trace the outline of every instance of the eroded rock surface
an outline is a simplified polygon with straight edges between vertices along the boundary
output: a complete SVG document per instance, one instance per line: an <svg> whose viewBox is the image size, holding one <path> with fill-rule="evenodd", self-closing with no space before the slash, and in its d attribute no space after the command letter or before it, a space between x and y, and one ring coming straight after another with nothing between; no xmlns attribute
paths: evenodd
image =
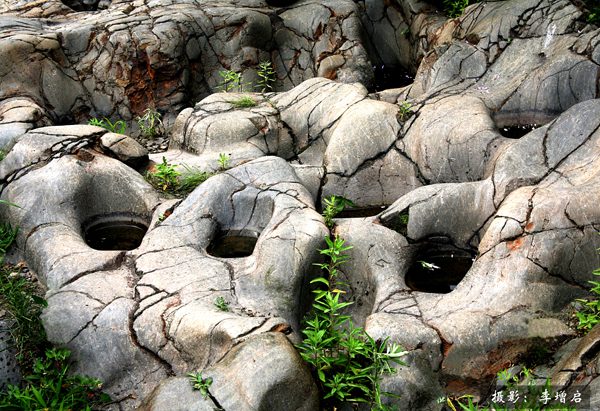
<svg viewBox="0 0 600 411"><path fill-rule="evenodd" d="M173 115L216 90L223 78L218 72L230 70L243 74L244 82L258 82L258 63L270 61L276 72L271 85L276 89L289 89L305 80L318 75L350 82L361 82L367 85L372 81L371 63L363 43L364 33L359 19L357 6L351 1L299 2L284 8L271 8L262 0L246 2L224 0L213 4L195 0L157 1L99 1L101 10L90 13L73 11L95 9L98 1L71 1L23 2L10 0L0 5L0 57L3 63L0 69L0 101L15 96L27 96L42 105L53 122L78 122L92 117L131 120L149 107Z"/></svg>
<svg viewBox="0 0 600 411"><path fill-rule="evenodd" d="M134 392L140 400L161 381L171 375L203 370L218 363L232 348L265 332L285 332L292 341L299 342L299 320L308 306L308 283L316 274L313 265L327 233L322 218L314 209L312 198L285 161L276 157L265 157L213 177L180 204L167 203L163 206L154 189L138 174L118 161L80 147L75 155L64 152L41 168L32 168L16 176L2 194L4 199L22 207L8 209L9 219L21 228L18 240L31 267L48 289L48 306L42 317L50 340L71 349L75 373L87 373L102 380L107 391L119 398ZM85 227L98 216L145 222L149 228L141 246L131 252L94 250L83 240ZM236 231L259 235L254 251L247 258L215 258L205 252L212 240ZM3 165L16 162L20 153L31 161L39 158L38 151L26 149L33 138L26 137L16 144ZM312 381L291 370L286 378L292 386L301 379L308 388ZM219 311L214 304L219 296L228 302L230 311ZM284 381L266 374L265 389ZM73 126L81 134L102 130L92 126ZM170 217L159 223L158 216L176 206ZM68 127L35 130L50 133L62 129L67 134ZM259 401L267 401L257 392L247 392ZM273 336L275 346L290 343ZM246 367L243 362L228 367ZM49 138L46 147L57 143ZM134 403L122 405L129 410ZM253 398L248 406L255 407ZM314 409L314 398L309 409Z"/></svg>

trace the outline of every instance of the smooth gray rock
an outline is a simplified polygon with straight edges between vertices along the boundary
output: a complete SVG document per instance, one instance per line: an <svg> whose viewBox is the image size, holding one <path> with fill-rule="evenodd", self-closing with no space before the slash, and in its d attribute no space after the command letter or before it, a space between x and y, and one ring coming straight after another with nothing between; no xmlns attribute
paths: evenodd
<svg viewBox="0 0 600 411"><path fill-rule="evenodd" d="M163 410L167 409L175 411L213 411L216 406L210 397L205 397L200 391L193 388L193 384L188 376L171 377L163 381L149 394L138 408L139 411Z"/></svg>
<svg viewBox="0 0 600 411"><path fill-rule="evenodd" d="M102 147L106 149L121 161L135 169L143 166L148 160L148 150L140 145L139 143L130 137L114 133L107 133L100 138L100 143Z"/></svg>
<svg viewBox="0 0 600 411"><path fill-rule="evenodd" d="M215 367L206 371L206 376L212 378L211 392L223 409L250 410L279 410L284 409L308 411L317 410L319 402L316 386L305 364L296 350L282 333L271 332L257 336L236 347ZM245 392L244 396L236 395L240 392Z"/></svg>

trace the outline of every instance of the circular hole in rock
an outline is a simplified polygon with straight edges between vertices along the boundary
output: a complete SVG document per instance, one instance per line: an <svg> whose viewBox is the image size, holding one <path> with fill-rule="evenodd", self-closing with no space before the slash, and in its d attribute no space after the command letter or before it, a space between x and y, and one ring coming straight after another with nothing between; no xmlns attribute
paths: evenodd
<svg viewBox="0 0 600 411"><path fill-rule="evenodd" d="M373 87L374 91L383 91L385 90L399 88L407 86L414 82L414 75L407 69L399 65L379 65L374 67L374 74L375 78Z"/></svg>
<svg viewBox="0 0 600 411"><path fill-rule="evenodd" d="M464 277L472 265L474 257L472 253L458 249L449 245L428 244L418 255L405 277L405 283L412 290L431 293L448 293L452 291Z"/></svg>
<svg viewBox="0 0 600 411"><path fill-rule="evenodd" d="M228 231L219 233L208 246L206 250L209 255L221 258L241 258L250 256L253 252L260 233L250 230L230 230Z"/></svg>
<svg viewBox="0 0 600 411"><path fill-rule="evenodd" d="M148 228L147 219L134 215L120 214L118 215L106 215L93 217L83 224L84 237L87 244L92 248L98 250L133 250L139 246Z"/></svg>
<svg viewBox="0 0 600 411"><path fill-rule="evenodd" d="M349 208L345 209L336 216L336 218L360 218L376 216L386 209L385 205L380 207L360 208Z"/></svg>
<svg viewBox="0 0 600 411"><path fill-rule="evenodd" d="M507 138L514 139L518 139L524 136L530 132L541 126L537 124L531 124L529 125L512 125L499 128L500 134Z"/></svg>
<svg viewBox="0 0 600 411"><path fill-rule="evenodd" d="M96 11L100 9L105 9L109 7L112 0L61 0L63 4L64 4L73 10L81 12L84 11Z"/></svg>

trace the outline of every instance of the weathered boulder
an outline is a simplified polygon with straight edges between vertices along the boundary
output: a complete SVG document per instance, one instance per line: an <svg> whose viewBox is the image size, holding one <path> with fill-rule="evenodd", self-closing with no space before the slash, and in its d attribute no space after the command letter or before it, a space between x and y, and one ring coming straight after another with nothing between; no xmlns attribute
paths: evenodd
<svg viewBox="0 0 600 411"><path fill-rule="evenodd" d="M325 167L326 173L319 185L310 187L314 191L320 190L323 196L343 195L363 206L383 205L421 185L417 169L411 161L402 155L396 144L400 128L397 118L399 109L396 105L367 98L367 90L359 84L347 85L316 77L289 91L264 97L254 95L258 106L244 110L236 110L230 102L238 98L240 94L215 94L197 104L193 111L184 110L177 119L169 151L165 155L169 162L193 164L205 170L217 169L216 160L222 152L230 154L232 164L266 155L276 155L305 165ZM392 182L394 176L404 176L400 183ZM379 187L373 187L374 180L379 182ZM185 153L198 154L194 158ZM152 157L157 161L162 154Z"/></svg>
<svg viewBox="0 0 600 411"><path fill-rule="evenodd" d="M20 141L6 158L4 175L16 176L3 191L2 198L22 208L6 207L3 214L21 228L17 241L32 269L48 289L48 307L42 316L50 341L67 347L72 351L73 371L102 379L106 391L119 398L134 391L139 401L167 376L205 369L218 363L240 343L268 331L285 332L293 342L299 342L300 320L309 303L309 282L317 272L312 262L319 260L317 248L322 248L327 231L321 217L315 212L311 194L300 184L291 166L278 157L266 157L243 165L209 179L180 204L167 201L163 206L155 190L135 171L117 161L82 148L73 155L60 142L79 135L79 144L88 144L89 135L103 130L92 126L40 128L36 136L46 136L46 141L27 136ZM119 219L149 227L140 247L132 251L92 249L88 234L92 227ZM209 255L206 250L217 238L237 233L258 237L255 248L244 258L220 258ZM262 397L248 385L247 406L268 409L274 397L266 392ZM286 358L293 354L295 363L302 365L297 354L281 333L281 338L274 337ZM295 384L296 368L286 375L266 376L274 384ZM229 303L229 311L219 311L214 304L219 296ZM298 394L298 401L313 410L316 399L308 400L304 394ZM48 147L57 147L56 154L29 166L49 151ZM314 386L308 373L304 383L314 398ZM158 215L166 210L170 206L171 215L159 224ZM226 368L232 373L232 367L248 367L235 361ZM243 356L253 355L258 348L247 348ZM136 401L124 407L130 409Z"/></svg>
<svg viewBox="0 0 600 411"><path fill-rule="evenodd" d="M281 8L268 6L263 0L244 2L228 0L209 5L201 1L180 0L164 2L114 1L108 6L107 2L71 0L46 2L42 5L12 0L0 8L3 15L0 23L0 55L3 63L0 67L0 100L16 96L26 96L44 104L54 122L78 122L91 117L132 120L149 107L167 114L167 122L172 121L177 112L215 91L224 78L218 73L231 70L241 74L244 82L257 82L259 63L270 62L275 71L271 84L275 89L286 90L318 74L350 83L354 82L371 83L373 75L368 54L363 44L364 33L359 19L357 6L352 1L298 2ZM74 13L73 10L97 9L95 13ZM48 17L53 20L37 20L25 17ZM137 132L136 123L129 125Z"/></svg>
<svg viewBox="0 0 600 411"><path fill-rule="evenodd" d="M198 391L193 390L189 377L173 377L162 382L144 401L137 410L144 411L168 409L173 410L212 410L216 407L223 409L248 410L279 410L284 409L309 411L318 410L318 399L316 386L301 357L282 333L272 332L256 336L240 344L230 351L218 365L203 371L202 379L211 381L206 398Z"/></svg>
<svg viewBox="0 0 600 411"><path fill-rule="evenodd" d="M148 150L140 145L140 144L130 137L115 133L107 133L100 138L100 146L111 153L119 160L133 168L136 169L144 165L148 160Z"/></svg>

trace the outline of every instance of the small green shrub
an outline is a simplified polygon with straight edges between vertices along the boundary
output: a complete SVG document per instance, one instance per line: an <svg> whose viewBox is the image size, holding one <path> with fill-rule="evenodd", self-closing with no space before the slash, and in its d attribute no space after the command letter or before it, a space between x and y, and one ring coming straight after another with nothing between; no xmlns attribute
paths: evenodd
<svg viewBox="0 0 600 411"><path fill-rule="evenodd" d="M219 89L225 92L232 91L236 89L240 92L246 92L245 87L251 84L251 82L243 83L242 75L231 70L218 72L224 79L220 82L220 86L215 87L215 89Z"/></svg>
<svg viewBox="0 0 600 411"><path fill-rule="evenodd" d="M219 155L219 159L217 160L220 166L222 171L224 171L230 164L229 160L231 158L224 153L220 153Z"/></svg>
<svg viewBox="0 0 600 411"><path fill-rule="evenodd" d="M584 308L580 311L576 313L579 320L578 328L586 330L586 332L590 330L597 324L600 322L600 301L596 300L592 301L588 301L581 299L575 300L582 303ZM595 286L590 291L594 292L600 296L600 282L594 281L588 281ZM593 272L594 275L600 276L600 267Z"/></svg>
<svg viewBox="0 0 600 411"><path fill-rule="evenodd" d="M53 411L66 410L78 411L82 410L89 411L103 403L112 401L108 395L99 393L102 383L98 380L79 376L67 377L68 366L66 360L71 353L65 349L52 349L45 352L46 358L36 361L33 368L33 374L25 377L26 384L24 389L8 384L8 392L0 394L0 409L15 411L49 410Z"/></svg>
<svg viewBox="0 0 600 411"><path fill-rule="evenodd" d="M348 285L337 280L339 266L347 261L348 256L341 253L353 247L349 246L344 247L344 241L338 237L333 241L326 237L329 248L319 251L330 258L328 263L314 264L325 270L327 276L315 279L311 282L322 285L324 289L313 291L316 295L312 310L304 320L306 327L303 332L306 337L301 345L297 346L303 359L313 367L317 375L317 382L320 387L324 400L331 398L339 401L368 402L372 409L381 410L387 409L381 402L381 395L397 396L391 393L382 392L379 385L384 373L394 374L398 370L389 366L389 360L406 367L406 364L398 359L408 353L395 344L387 345L388 339L379 344L360 328L355 328L348 315L341 315L340 310L353 303L339 301L340 294L345 292L337 287Z"/></svg>
<svg viewBox="0 0 600 411"><path fill-rule="evenodd" d="M403 101L399 106L399 120L403 122L405 122L413 113L411 110L412 105L407 102L408 101Z"/></svg>
<svg viewBox="0 0 600 411"><path fill-rule="evenodd" d="M275 72L272 66L271 62L261 62L259 66L257 73L260 78L258 82L258 86L261 90L261 93L265 93L267 90L272 92L273 88L273 84L275 81Z"/></svg>
<svg viewBox="0 0 600 411"><path fill-rule="evenodd" d="M162 125L161 117L160 113L148 107L144 112L143 117L139 117L137 118L140 129L147 137L152 138L156 133L160 134Z"/></svg>
<svg viewBox="0 0 600 411"><path fill-rule="evenodd" d="M153 182L159 186L164 190L177 188L178 184L178 177L182 175L174 169L178 165L169 165L167 162L165 157L163 156L163 164L157 164L156 167L157 171L153 173L148 173L147 176L150 182Z"/></svg>
<svg viewBox="0 0 600 411"><path fill-rule="evenodd" d="M223 297L218 297L215 303L213 304L221 311L229 311L230 309L227 302L225 302Z"/></svg>
<svg viewBox="0 0 600 411"><path fill-rule="evenodd" d="M179 189L182 193L186 194L192 191L201 184L209 178L215 174L204 172L196 168L189 166L184 163L181 164L186 171L182 173L179 179Z"/></svg>
<svg viewBox="0 0 600 411"><path fill-rule="evenodd" d="M257 104L252 97L248 96L243 96L238 99L234 100L227 101L230 103L236 106L236 107L245 108L250 108L256 106Z"/></svg>
<svg viewBox="0 0 600 411"><path fill-rule="evenodd" d="M213 381L211 378L203 379L200 373L196 374L190 373L186 373L190 378L193 385L194 389L199 390L204 397L206 399L210 394L208 390L211 385Z"/></svg>
<svg viewBox="0 0 600 411"><path fill-rule="evenodd" d="M457 17L461 16L467 6L474 4L482 0L444 0L444 11L451 17Z"/></svg>
<svg viewBox="0 0 600 411"><path fill-rule="evenodd" d="M325 219L326 224L330 227L333 226L333 218L342 211L346 205L352 207L356 207L355 203L348 199L342 196L327 196L324 200L325 208L322 214Z"/></svg>
<svg viewBox="0 0 600 411"><path fill-rule="evenodd" d="M103 120L99 120L95 118L88 120L88 124L91 125L104 127L114 133L124 134L126 126L125 122L120 120L112 124L105 116ZM120 124L121 128L117 129Z"/></svg>

